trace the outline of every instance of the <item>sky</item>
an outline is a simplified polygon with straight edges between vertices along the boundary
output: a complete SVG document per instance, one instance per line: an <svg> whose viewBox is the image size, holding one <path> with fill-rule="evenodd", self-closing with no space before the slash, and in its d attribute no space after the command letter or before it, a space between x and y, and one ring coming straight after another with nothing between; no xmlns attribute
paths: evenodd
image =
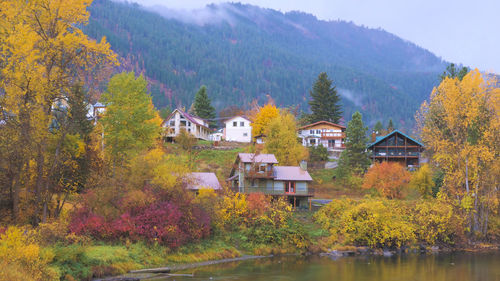
<svg viewBox="0 0 500 281"><path fill-rule="evenodd" d="M344 20L349 21L372 28L381 28L415 44L427 49L445 60L489 72L500 74L500 0L350 0L242 0L235 2L247 3L284 12L295 10L310 13L323 20ZM145 6L160 5L170 8L188 10L201 8L210 3L229 2L220 0L127 0L131 2L136 2Z"/></svg>

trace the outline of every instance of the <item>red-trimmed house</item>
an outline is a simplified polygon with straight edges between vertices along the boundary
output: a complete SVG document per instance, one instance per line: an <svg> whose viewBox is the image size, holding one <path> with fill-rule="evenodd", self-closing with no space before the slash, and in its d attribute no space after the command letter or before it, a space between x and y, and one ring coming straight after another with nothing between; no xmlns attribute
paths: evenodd
<svg viewBox="0 0 500 281"><path fill-rule="evenodd" d="M345 148L344 139L345 141L345 132L346 128L344 126L336 124L326 121L320 121L304 126L300 127L298 130L298 135L302 142L305 147L322 145L327 148L328 151L332 156L339 157L341 153Z"/></svg>
<svg viewBox="0 0 500 281"><path fill-rule="evenodd" d="M313 196L313 192L308 186L312 179L308 172L300 166L275 166L279 163L273 154L239 153L236 159L228 180L231 187L235 192L246 193L261 193L273 196L284 196L295 207L308 207L308 199Z"/></svg>

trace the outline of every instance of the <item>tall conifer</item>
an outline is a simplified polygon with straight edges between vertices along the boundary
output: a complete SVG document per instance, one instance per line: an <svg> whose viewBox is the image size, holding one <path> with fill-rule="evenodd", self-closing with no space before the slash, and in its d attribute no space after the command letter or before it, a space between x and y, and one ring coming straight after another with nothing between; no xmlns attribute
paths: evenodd
<svg viewBox="0 0 500 281"><path fill-rule="evenodd" d="M216 116L215 109L211 104L211 102L207 95L206 86L202 85L198 91L195 96L193 107L194 107L194 113L199 117L206 119L214 119Z"/></svg>
<svg viewBox="0 0 500 281"><path fill-rule="evenodd" d="M321 72L319 76L313 87L313 89L309 92L312 98L309 102L311 109L312 113L310 116L310 122L327 121L335 123L338 123L342 116L342 112L340 102L340 98L334 85L332 87L332 80L330 80L325 72Z"/></svg>

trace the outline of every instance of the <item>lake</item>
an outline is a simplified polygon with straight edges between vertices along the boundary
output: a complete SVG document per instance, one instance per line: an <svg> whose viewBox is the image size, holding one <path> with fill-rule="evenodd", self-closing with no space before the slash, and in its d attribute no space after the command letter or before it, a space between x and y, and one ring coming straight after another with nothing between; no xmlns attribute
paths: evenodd
<svg viewBox="0 0 500 281"><path fill-rule="evenodd" d="M317 280L356 281L371 280L369 281L408 280L439 281L500 281L500 252L479 254L467 253L439 254L428 254L424 255L412 254L400 256L386 257L370 256L342 257L335 260L329 257L311 256L291 256L251 260L207 266L175 273L194 273L194 277L171 277L163 280L235 280L242 281L297 280L304 281Z"/></svg>

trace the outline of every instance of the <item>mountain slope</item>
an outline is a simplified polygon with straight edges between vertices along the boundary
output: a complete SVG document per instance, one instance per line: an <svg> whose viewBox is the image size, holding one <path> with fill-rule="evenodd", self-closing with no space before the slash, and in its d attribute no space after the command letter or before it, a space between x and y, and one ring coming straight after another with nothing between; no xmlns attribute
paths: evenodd
<svg viewBox="0 0 500 281"><path fill-rule="evenodd" d="M105 35L113 48L122 58L122 65L126 69L144 73L153 84L151 88L154 103L158 107L183 105L189 107L198 88L204 84L217 109L230 105L244 106L254 99L264 102L270 94L280 106L299 105L301 110L308 111L309 91L318 74L326 71L341 93L345 117L349 118L354 110L361 110L369 123L392 118L403 127L411 127L415 110L431 91L444 67L444 63L431 53L382 30L370 29L341 21L321 21L305 13L293 12L284 14L274 10L239 4L210 5L194 14L185 14L155 6L153 13L135 4L118 3L107 0L96 0L90 8L90 22L83 30L95 39Z"/></svg>

